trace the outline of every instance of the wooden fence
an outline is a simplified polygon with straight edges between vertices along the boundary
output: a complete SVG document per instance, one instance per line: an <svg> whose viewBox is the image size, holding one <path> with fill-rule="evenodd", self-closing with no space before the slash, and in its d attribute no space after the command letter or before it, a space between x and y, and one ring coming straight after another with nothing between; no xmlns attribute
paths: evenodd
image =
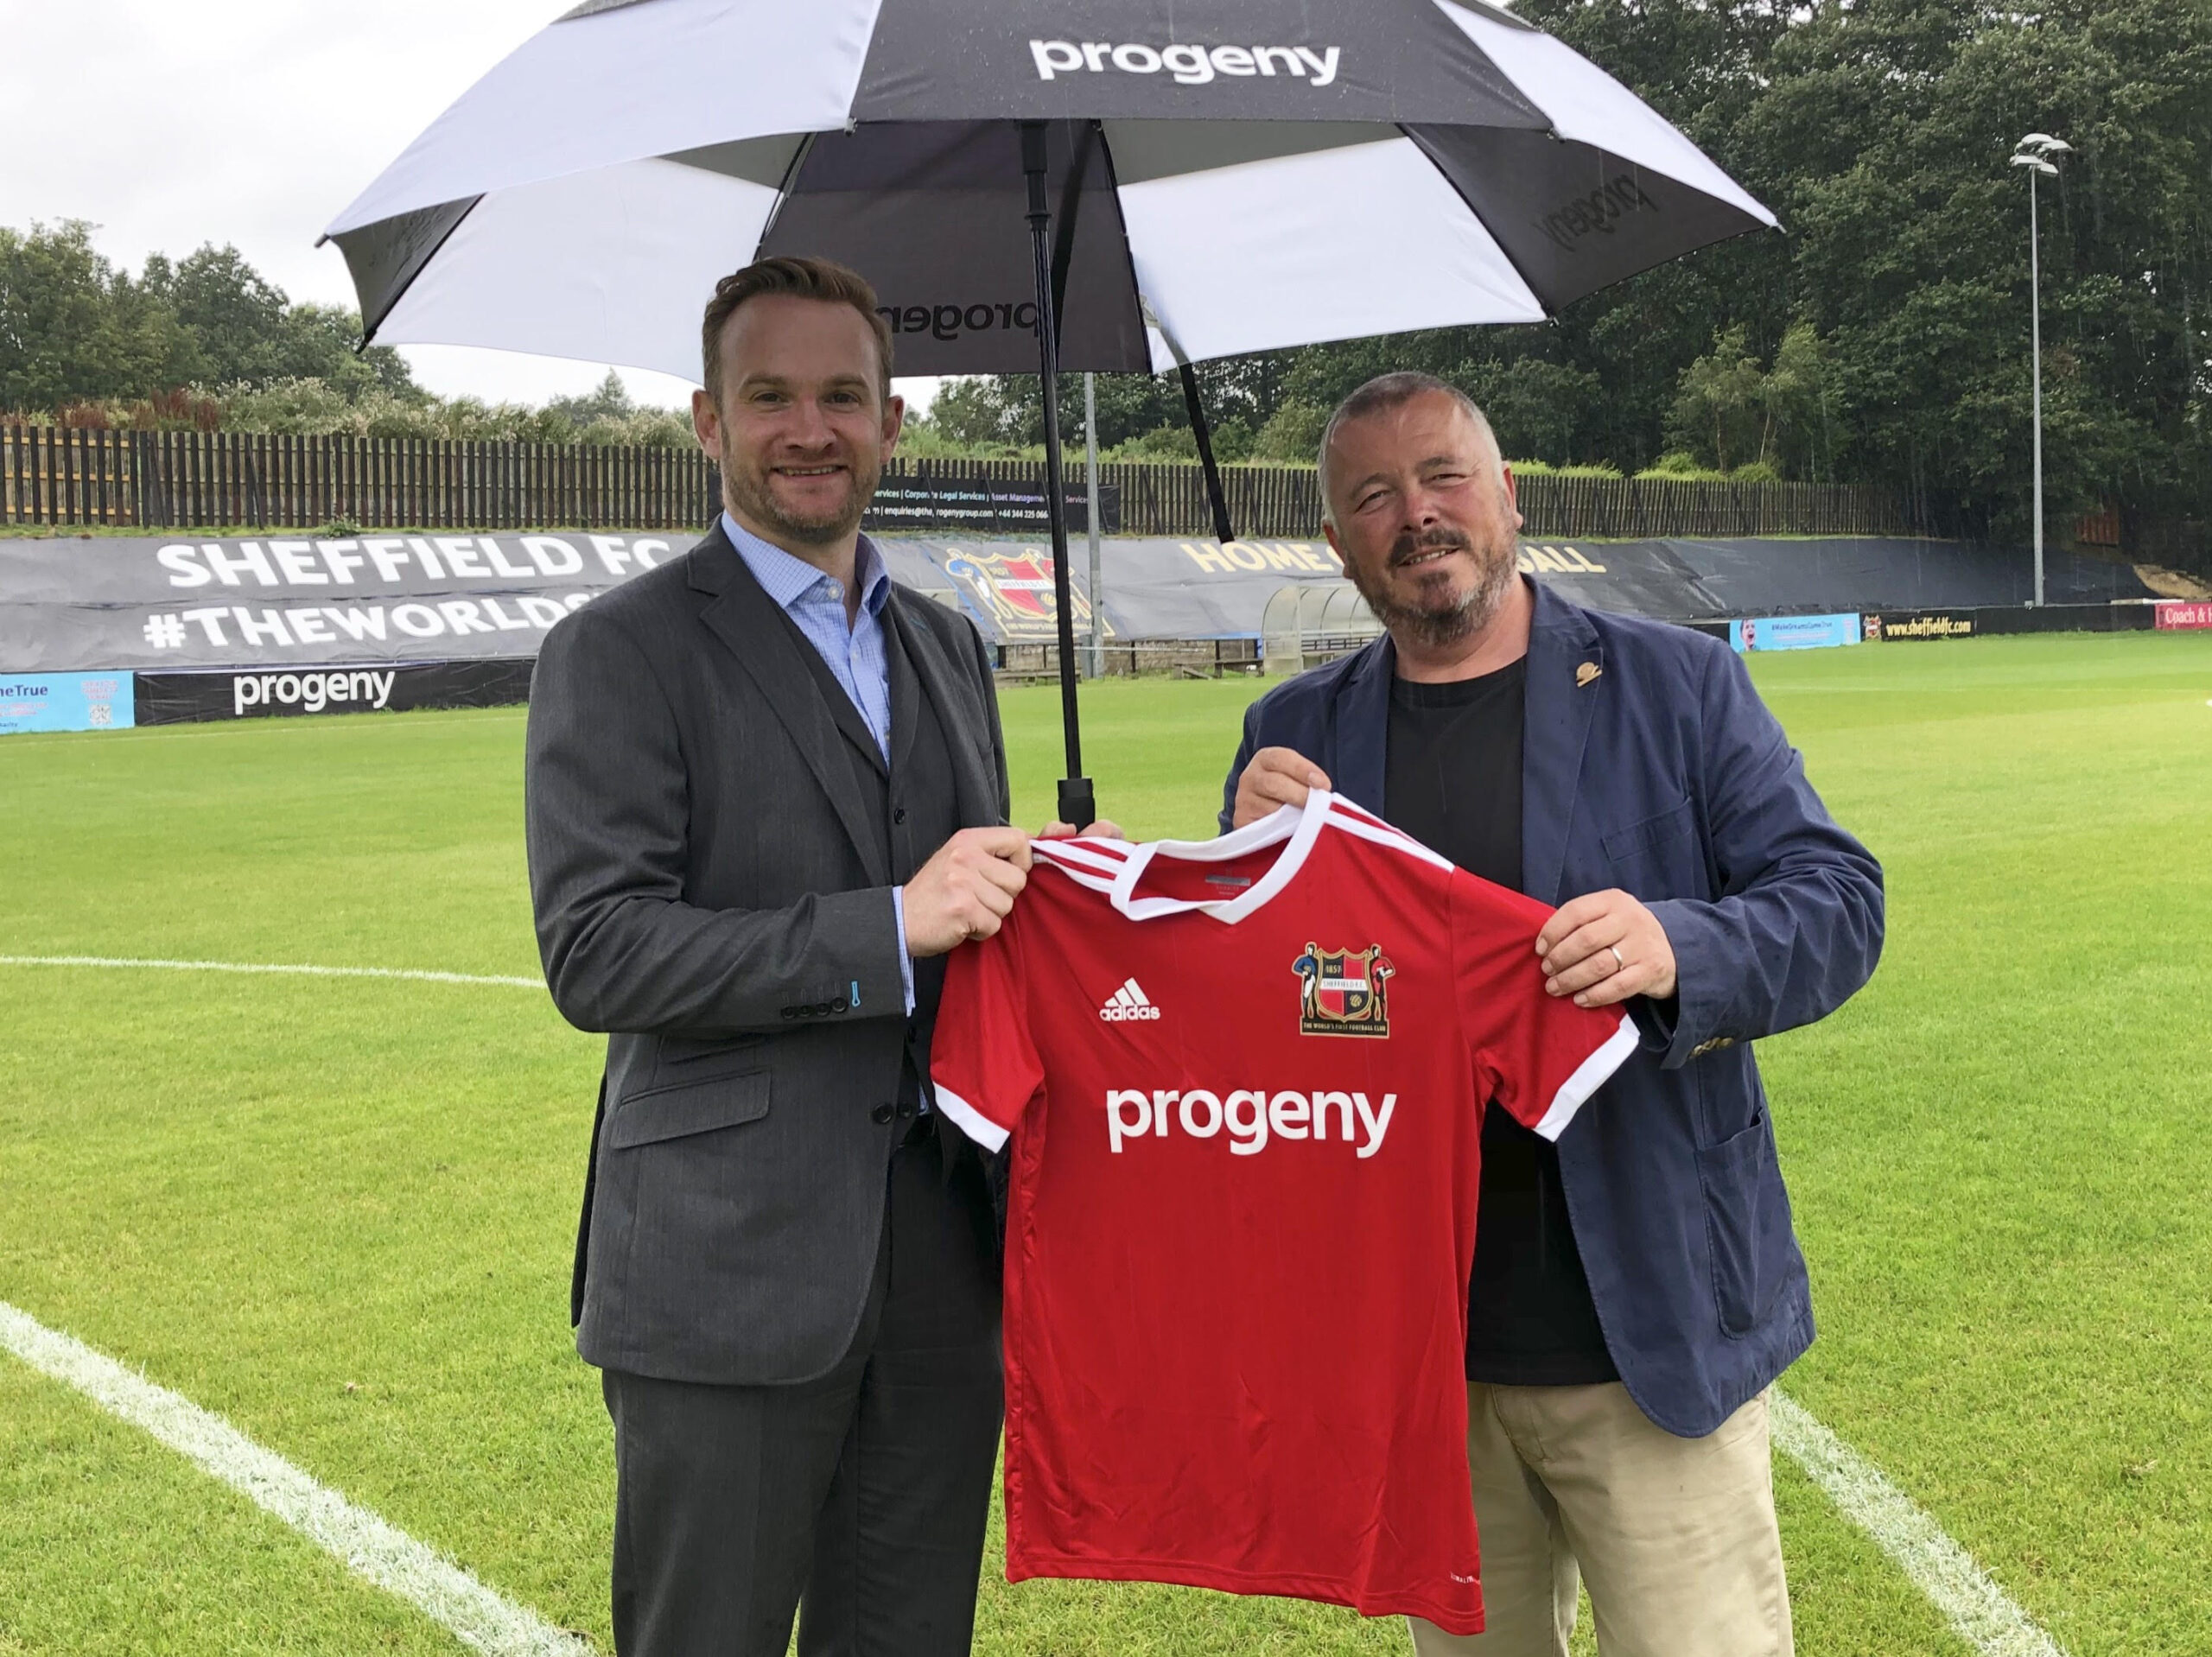
<svg viewBox="0 0 2212 1657"><path fill-rule="evenodd" d="M343 523L376 529L683 529L704 524L718 496L715 471L698 451L603 446L187 432L122 432L0 426L0 524L222 530L304 529ZM1624 479L1535 474L1519 480L1519 500L1530 535L1554 537L1732 536L1790 534L1913 536L1939 533L1924 499L1876 486ZM1194 463L1102 465L1100 480L1120 485L1122 534L1205 537L1213 532L1201 472ZM1224 496L1235 529L1243 536L1310 537L1319 534L1320 502L1312 467L1232 466L1223 470ZM1042 467L1026 460L930 460L894 464L893 475L985 477L1039 484ZM1070 466L1071 484L1082 486L1084 466Z"/></svg>
<svg viewBox="0 0 2212 1657"><path fill-rule="evenodd" d="M497 442L188 432L131 432L0 427L0 523L212 529L308 528L344 521L365 528L684 528L702 523L709 494L710 467L697 450L509 441Z"/></svg>

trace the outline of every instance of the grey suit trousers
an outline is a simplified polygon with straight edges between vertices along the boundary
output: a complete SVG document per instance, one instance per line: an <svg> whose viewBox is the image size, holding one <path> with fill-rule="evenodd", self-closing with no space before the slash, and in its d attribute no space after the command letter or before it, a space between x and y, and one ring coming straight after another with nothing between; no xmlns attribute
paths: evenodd
<svg viewBox="0 0 2212 1657"><path fill-rule="evenodd" d="M977 1576L1002 1408L993 1213L980 1162L957 1140L942 1146L925 1116L891 1158L885 1223L866 1308L851 1349L825 1375L775 1386L710 1386L606 1370L602 1385L619 1442L613 1603L617 1652L631 1657L785 1657L798 1609L801 1657L964 1657L971 1647Z"/></svg>

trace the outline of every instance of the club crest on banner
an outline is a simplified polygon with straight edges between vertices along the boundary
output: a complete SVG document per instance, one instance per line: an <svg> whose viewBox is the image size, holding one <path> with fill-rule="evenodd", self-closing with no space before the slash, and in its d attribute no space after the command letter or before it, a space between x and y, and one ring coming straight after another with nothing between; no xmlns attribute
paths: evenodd
<svg viewBox="0 0 2212 1657"><path fill-rule="evenodd" d="M945 560L944 569L959 584L970 606L1009 639L1056 639L1058 618L1052 556L1044 549L1023 547L985 553L957 551ZM1090 603L1082 590L1071 587L1073 620L1079 633L1088 632L1091 614Z"/></svg>
<svg viewBox="0 0 2212 1657"><path fill-rule="evenodd" d="M1387 981L1395 971L1378 944L1359 950L1324 951L1310 941L1292 965L1301 981L1300 1032L1307 1035L1387 1038L1389 1033L1387 1008Z"/></svg>

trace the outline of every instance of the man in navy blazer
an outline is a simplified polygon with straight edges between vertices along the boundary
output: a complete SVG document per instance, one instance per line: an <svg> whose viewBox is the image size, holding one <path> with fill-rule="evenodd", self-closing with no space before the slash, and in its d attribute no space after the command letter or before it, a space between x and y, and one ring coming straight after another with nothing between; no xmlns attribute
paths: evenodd
<svg viewBox="0 0 2212 1657"><path fill-rule="evenodd" d="M1792 1649L1769 1457L1766 1389L1814 1336L1807 1272L1795 1235L1751 1041L1826 1016L1867 981L1879 955L1885 911L1879 866L1826 811L1789 741L1726 645L1685 628L1580 608L1516 573L1513 483L1482 413L1458 390L1426 376L1395 374L1362 386L1332 416L1320 453L1329 539L1388 632L1366 649L1274 689L1250 708L1224 793L1224 830L1332 786L1472 869L1558 908L1529 966L1553 992L1595 1006L1626 1004L1644 1040L1551 1151L1488 1121L1470 1329L1470 1463L1480 1529L1488 1631L1463 1640L1415 1620L1416 1651L1566 1657L1579 1580L1587 1583L1606 1657L1763 1657Z"/></svg>

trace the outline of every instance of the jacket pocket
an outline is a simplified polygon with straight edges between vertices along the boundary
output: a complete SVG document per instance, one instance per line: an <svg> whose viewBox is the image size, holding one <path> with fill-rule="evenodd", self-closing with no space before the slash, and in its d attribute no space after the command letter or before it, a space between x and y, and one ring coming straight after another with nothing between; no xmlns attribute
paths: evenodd
<svg viewBox="0 0 2212 1657"><path fill-rule="evenodd" d="M657 1037L656 1067L652 1085L643 1091L652 1091L671 1084L682 1084L717 1070L716 1060L740 1060L769 1038L765 1033L752 1033L734 1037L704 1039L668 1036ZM726 1067L734 1070L745 1068L742 1063L733 1062Z"/></svg>
<svg viewBox="0 0 2212 1657"><path fill-rule="evenodd" d="M1604 835L1601 842L1607 857L1617 864L1629 863L1694 833L1696 822L1692 803L1687 799L1677 805Z"/></svg>
<svg viewBox="0 0 2212 1657"><path fill-rule="evenodd" d="M771 1097L771 1073L765 1069L732 1075L708 1075L656 1087L623 1099L610 1114L606 1124L606 1146L613 1151L702 1133L757 1121L767 1114Z"/></svg>
<svg viewBox="0 0 2212 1657"><path fill-rule="evenodd" d="M1750 1333L1769 1312L1786 1276L1788 1216L1769 1118L1763 1107L1746 1127L1716 1146L1695 1152L1705 1203L1707 1229L1719 1324L1726 1334L1738 1336Z"/></svg>

